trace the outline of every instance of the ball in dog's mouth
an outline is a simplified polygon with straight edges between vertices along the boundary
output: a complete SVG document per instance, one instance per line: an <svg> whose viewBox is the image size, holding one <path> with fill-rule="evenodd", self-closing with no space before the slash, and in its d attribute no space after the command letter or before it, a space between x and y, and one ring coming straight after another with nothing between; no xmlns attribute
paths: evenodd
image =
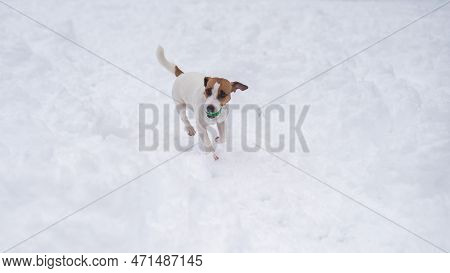
<svg viewBox="0 0 450 273"><path fill-rule="evenodd" d="M211 119L215 118L220 115L222 109L221 107L218 111L214 112L209 112L207 111L206 113L207 117Z"/></svg>

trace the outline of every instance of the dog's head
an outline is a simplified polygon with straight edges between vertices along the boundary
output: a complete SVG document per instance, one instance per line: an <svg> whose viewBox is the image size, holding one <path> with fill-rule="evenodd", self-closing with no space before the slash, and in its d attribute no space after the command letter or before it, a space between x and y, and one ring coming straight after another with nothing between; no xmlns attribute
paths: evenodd
<svg viewBox="0 0 450 273"><path fill-rule="evenodd" d="M220 109L230 101L232 93L239 89L239 90L243 91L249 88L245 85L238 82L231 82L227 80L222 78L210 77L204 77L204 84L205 88L204 95L206 98L205 104L208 117L212 118L218 115L217 113L220 113Z"/></svg>

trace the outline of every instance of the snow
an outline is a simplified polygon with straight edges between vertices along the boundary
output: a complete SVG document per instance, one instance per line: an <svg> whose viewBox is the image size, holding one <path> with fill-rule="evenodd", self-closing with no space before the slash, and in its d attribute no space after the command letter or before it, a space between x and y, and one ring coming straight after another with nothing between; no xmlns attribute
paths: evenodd
<svg viewBox="0 0 450 273"><path fill-rule="evenodd" d="M264 151L246 152L239 144L242 135L254 140L254 126L242 131L240 111L233 112L233 151L221 151L221 159L215 162L196 147L180 155L13 249L20 252L359 252L435 252L439 249ZM174 147L176 138L188 143L188 136L181 132L162 139L156 151L139 152L138 109L140 103L152 103L163 109L168 103L172 110L168 116L160 110L161 119L173 120L173 106L170 99L0 3L0 235L0 250L6 249L179 153ZM450 6L446 6L365 52L277 101L285 110L290 104L311 106L302 129L311 152L303 153L298 142L294 153L286 149L275 154L445 250L450 250L450 72ZM232 102L242 107L251 104L261 105L382 38L445 2L441 1L162 1L105 1L9 0L5 2L168 94L174 78L157 63L153 53L158 44L164 45L168 58L186 71L196 71L240 81L251 88L234 96ZM271 125L275 137L289 125L278 123L275 115ZM164 143L169 143L169 152L162 149Z"/></svg>

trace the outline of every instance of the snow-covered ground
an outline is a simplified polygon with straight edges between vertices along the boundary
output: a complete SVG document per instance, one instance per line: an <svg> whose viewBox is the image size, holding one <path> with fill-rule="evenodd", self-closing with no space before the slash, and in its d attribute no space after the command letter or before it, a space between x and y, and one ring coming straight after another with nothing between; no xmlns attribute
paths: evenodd
<svg viewBox="0 0 450 273"><path fill-rule="evenodd" d="M216 162L195 148L154 169L126 186L16 247L12 251L76 252L155 251L226 252L338 252L342 251L411 252L435 252L439 249L368 209L374 210L445 250L450 250L450 9L448 5L274 103L283 105L312 105L302 128L311 152L304 153L298 144L296 153L286 149L275 154L364 204L367 208L335 191L264 151L246 152L237 144ZM151 103L163 107L170 99L0 3L0 250L5 250L178 153L173 147L173 138L189 138L182 133L159 142L170 141L170 151L139 152L138 147L138 107L140 103ZM158 43L165 47L167 56L185 71L198 71L243 82L251 88L234 96L233 103L240 105L255 104L261 105L412 21L446 1L151 1L98 0L94 1L4 0L10 5L167 93L174 78L158 65L153 53ZM236 112L232 139L237 141L245 133L251 138L254 130L240 131L240 112Z"/></svg>

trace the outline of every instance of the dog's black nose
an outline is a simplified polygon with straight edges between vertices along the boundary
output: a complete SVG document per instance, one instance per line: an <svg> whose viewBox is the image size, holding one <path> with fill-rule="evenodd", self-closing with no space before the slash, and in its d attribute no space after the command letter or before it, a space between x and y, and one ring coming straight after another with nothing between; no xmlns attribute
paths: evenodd
<svg viewBox="0 0 450 273"><path fill-rule="evenodd" d="M212 105L208 105L206 108L207 112L212 113L216 112L215 111L215 107Z"/></svg>

